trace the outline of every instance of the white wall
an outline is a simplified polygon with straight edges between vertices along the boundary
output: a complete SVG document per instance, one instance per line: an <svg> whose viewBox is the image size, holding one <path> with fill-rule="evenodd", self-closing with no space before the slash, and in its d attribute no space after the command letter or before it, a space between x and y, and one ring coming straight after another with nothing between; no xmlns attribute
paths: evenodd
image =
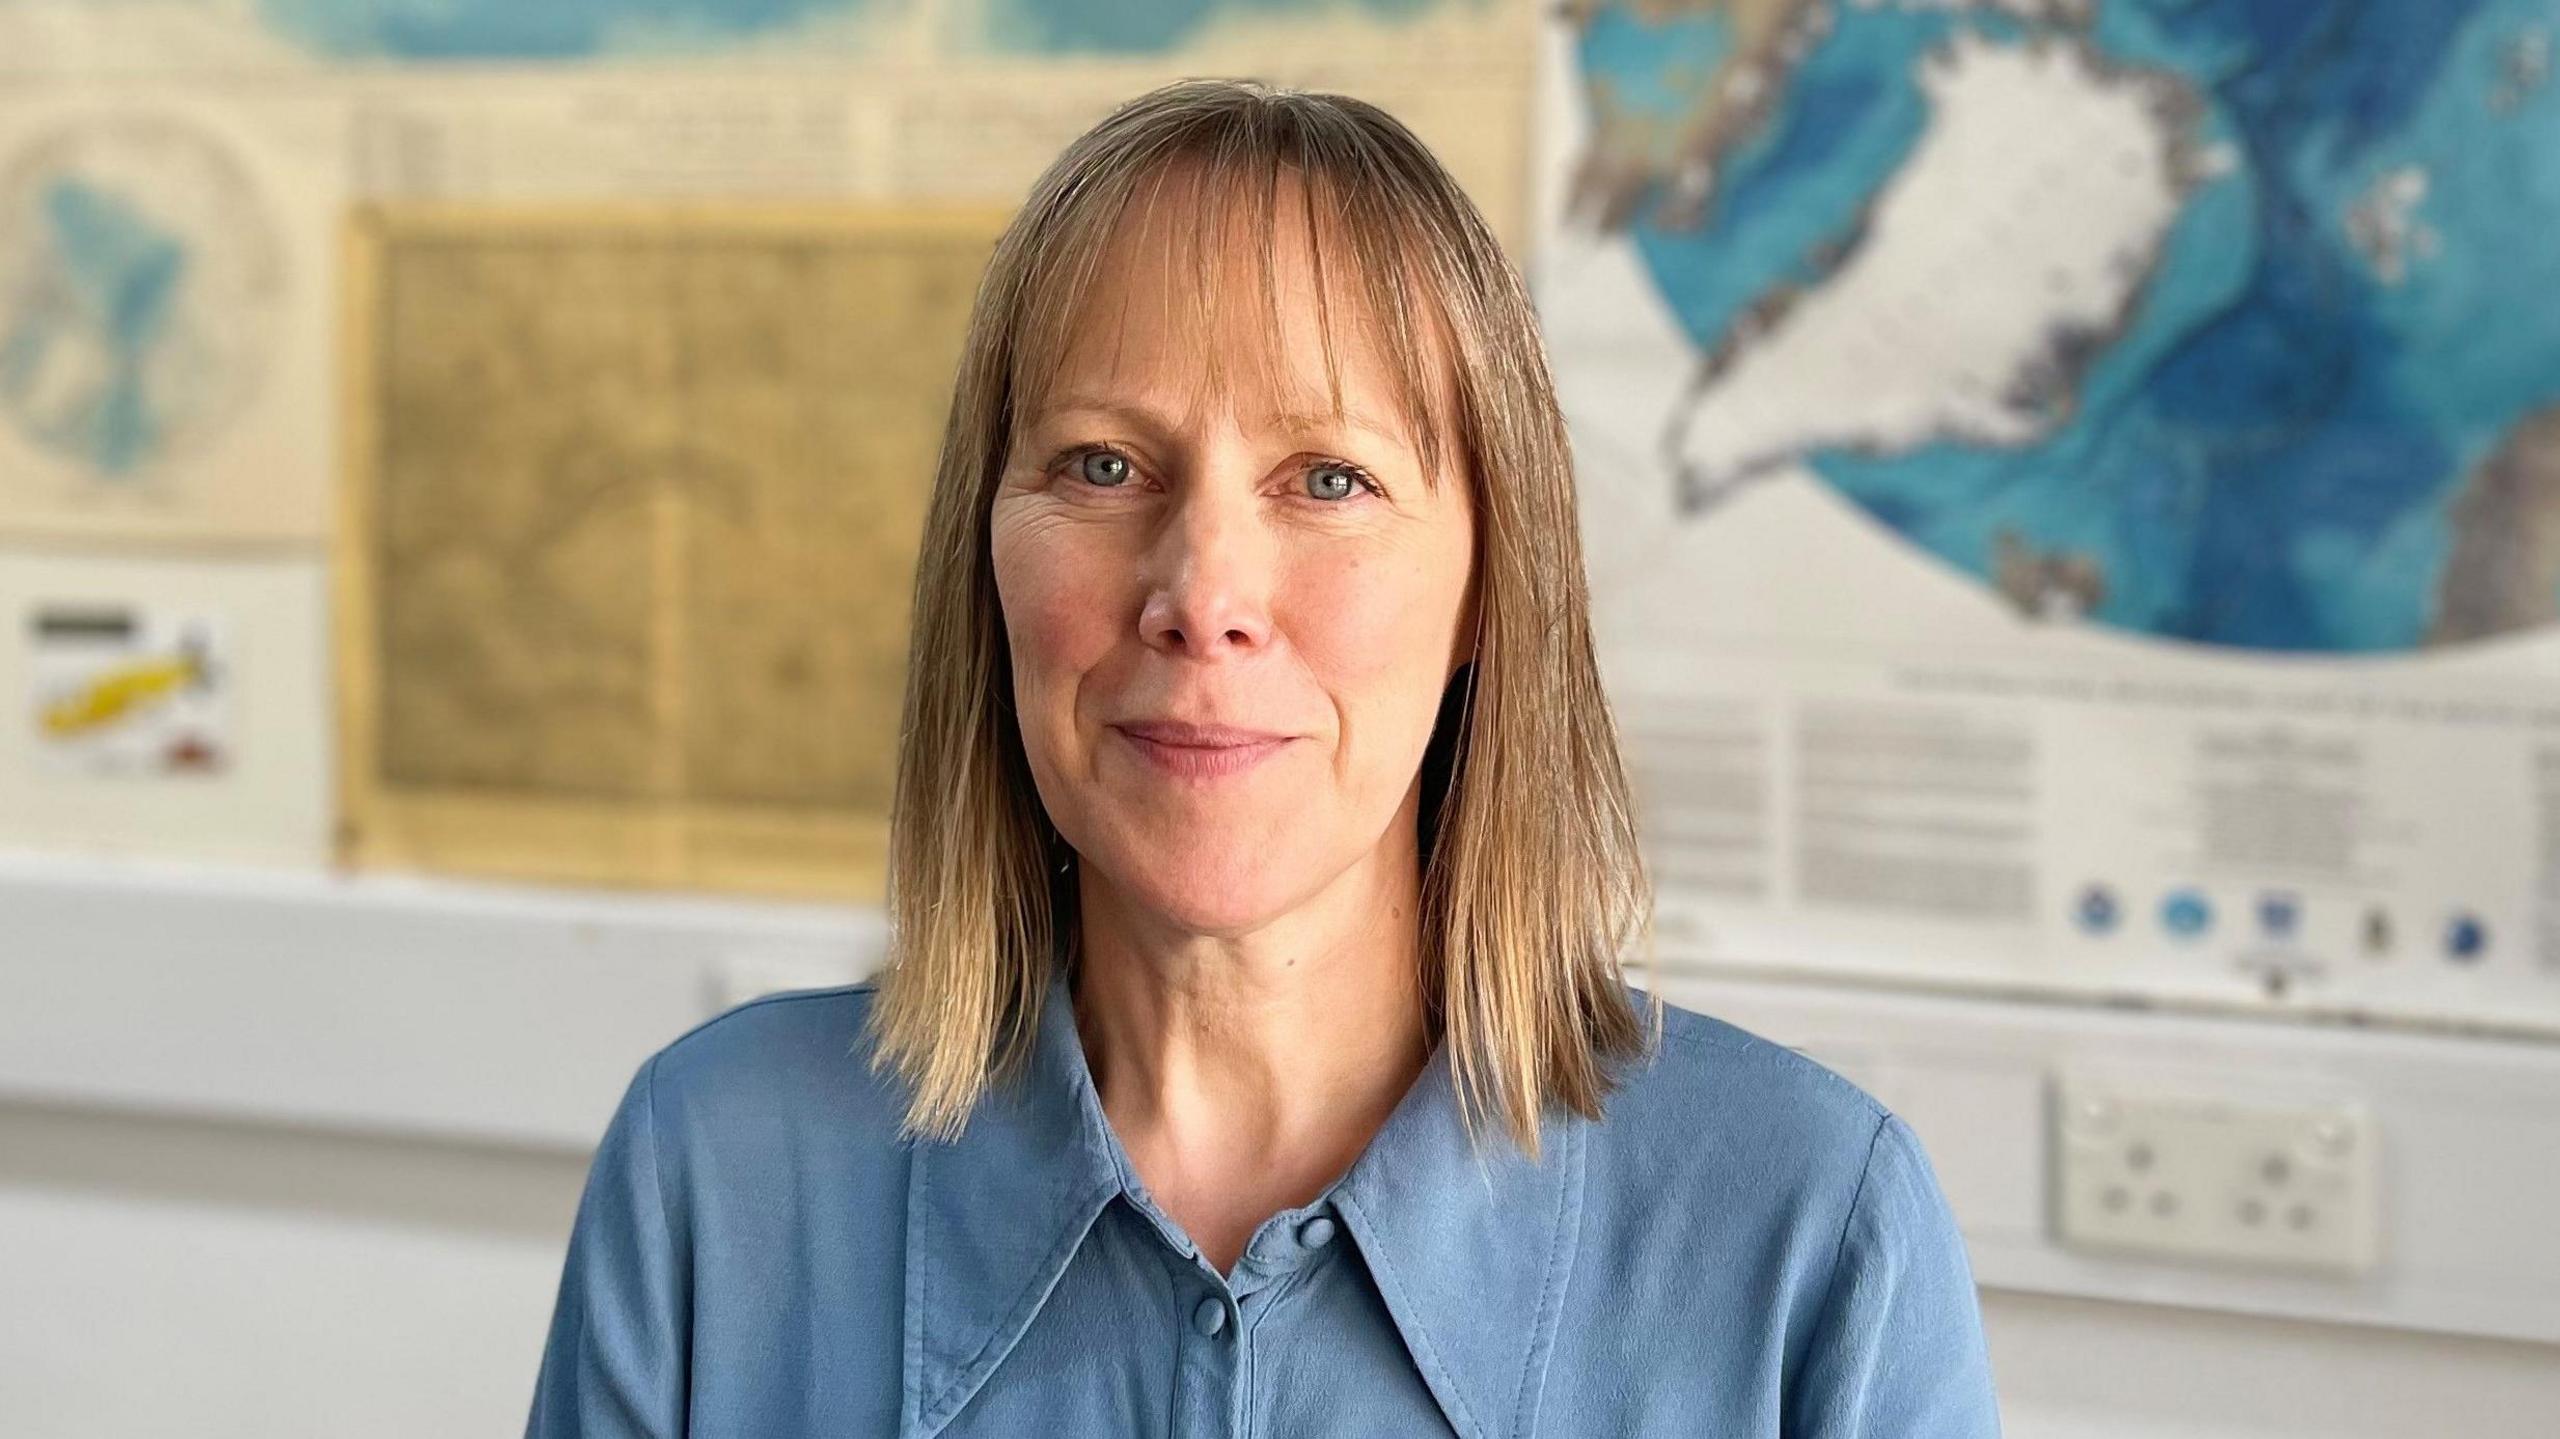
<svg viewBox="0 0 2560 1439"><path fill-rule="evenodd" d="M816 911L126 867L111 871L0 856L0 1433L18 1439L487 1435L520 1432L589 1143L640 1056L685 1025L758 987L828 982L876 940L876 922ZM1973 1246L2009 1434L2027 1439L2381 1439L2560 1434L2560 1347L2491 1335L2560 1322L2560 1292L2531 1281L2560 1258L2548 1084L2560 1054L2476 1050L2453 1038L2333 1033L1677 976L1666 992L1839 1063L1910 1117L1931 1149ZM2276 1061L2366 1083L2412 1172L2395 1173L2386 1274L2326 1288L2058 1253L2035 1228L2033 1107L2018 1098L2048 1056L2167 1046L2191 1063L2219 1052L2233 1074ZM2349 1323L2279 1316L2328 1305ZM2393 1321L2394 1314L2434 1315L2437 1333Z"/></svg>
<svg viewBox="0 0 2560 1439"><path fill-rule="evenodd" d="M190 1436L199 1439L387 1438L519 1434L585 1158L581 1155L313 1134L278 1128L0 1105L0 1433L31 1439Z"/></svg>
<svg viewBox="0 0 2560 1439"><path fill-rule="evenodd" d="M2371 1328L2249 1318L2188 1309L1993 1291L1986 1292L1984 1310L2006 1433L2016 1439L2278 1439L2538 1439L2560 1426L2560 1350L2540 1345Z"/></svg>
<svg viewBox="0 0 2560 1439"><path fill-rule="evenodd" d="M582 1154L432 1144L24 1106L0 1106L0 1430L22 1439L181 1435L236 1439L435 1439L520 1432L584 1162ZM2533 1345L1994 1291L1984 1301L2008 1433L2018 1439L2399 1439L2547 1434L2560 1410L2560 1351Z"/></svg>

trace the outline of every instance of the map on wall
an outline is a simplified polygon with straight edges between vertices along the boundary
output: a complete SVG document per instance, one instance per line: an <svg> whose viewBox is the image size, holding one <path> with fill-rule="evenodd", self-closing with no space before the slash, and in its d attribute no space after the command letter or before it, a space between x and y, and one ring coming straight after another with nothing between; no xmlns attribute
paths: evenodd
<svg viewBox="0 0 2560 1439"><path fill-rule="evenodd" d="M685 60L767 51L849 51L865 44L867 23L911 9L915 0L467 0L403 3L392 0L0 0L0 17L25 26L40 43L0 61L0 69L81 57L102 37L156 41L145 56L100 57L110 66L144 59L183 63L204 58L179 53L190 41L236 59L252 55L262 40L272 59L291 52L329 63L565 63Z"/></svg>
<svg viewBox="0 0 2560 1439"><path fill-rule="evenodd" d="M640 59L709 55L739 50L780 37L803 49L842 37L845 24L869 14L901 8L891 0L541 0L444 0L434 5L350 4L342 0L256 0L255 8L272 30L331 58L415 61Z"/></svg>
<svg viewBox="0 0 2560 1439"><path fill-rule="evenodd" d="M442 0L428 5L366 0L0 0L0 20L15 19L75 55L97 34L204 40L236 49L262 38L272 48L332 63L434 65L495 62L549 64L633 63L874 53L902 48L922 29L945 56L979 51L1034 55L1172 55L1228 25L1276 24L1302 34L1347 19L1397 24L1449 14L1491 18L1504 0L538 0ZM43 60L41 53L0 57L0 69Z"/></svg>
<svg viewBox="0 0 2560 1439"><path fill-rule="evenodd" d="M601 882L675 884L863 897L875 890L903 687L908 590L961 334L999 216L827 209L499 213L392 208L364 216L350 322L358 334L341 620L348 853L352 859Z"/></svg>
<svg viewBox="0 0 2560 1439"><path fill-rule="evenodd" d="M1569 187L1582 222L1627 237L1696 356L1693 373L1656 433L1686 513L1701 514L1800 464L1904 540L2032 614L2071 613L2140 634L2253 651L2392 652L2494 636L2560 619L2560 204L2560 88L2550 76L2560 8L2549 0L2015 0L1928 4L1878 0L1640 0L1576 8L1573 46L1592 122Z"/></svg>
<svg viewBox="0 0 2560 1439"><path fill-rule="evenodd" d="M197 131L159 116L107 117L61 127L22 146L0 169L0 418L33 448L99 478L124 477L186 460L254 394L268 358L284 283L280 243L252 185L230 153Z"/></svg>
<svg viewBox="0 0 2560 1439"><path fill-rule="evenodd" d="M998 50L1058 54L1089 53L1160 54L1176 53L1224 23L1279 21L1302 33L1347 16L1397 22L1453 13L1484 18L1507 0L978 0L953 11L974 43Z"/></svg>
<svg viewBox="0 0 2560 1439"><path fill-rule="evenodd" d="M1537 289L1578 459L1602 655L1628 741L1667 953L1695 962L1860 979L2560 1029L2560 521L2560 0L1581 0L1551 25Z"/></svg>

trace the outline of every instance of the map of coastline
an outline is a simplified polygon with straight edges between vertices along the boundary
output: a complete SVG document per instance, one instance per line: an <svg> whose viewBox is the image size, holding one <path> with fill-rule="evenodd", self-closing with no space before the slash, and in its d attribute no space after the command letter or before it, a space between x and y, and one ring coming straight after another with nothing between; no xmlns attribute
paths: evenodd
<svg viewBox="0 0 2560 1439"><path fill-rule="evenodd" d="M166 116L140 113L71 122L39 134L0 158L0 424L45 460L95 479L130 485L193 457L248 403L264 374L284 287L282 253L261 196L233 155L210 136Z"/></svg>
<svg viewBox="0 0 2560 1439"><path fill-rule="evenodd" d="M1647 0L1571 10L1593 132L1571 192L1579 219L1632 244L1698 362L1657 443L1684 508L1702 523L1765 476L1807 469L1900 537L2038 616L2075 615L2152 636L2257 650L2387 652L2487 637L2551 621L2559 603L2560 537L2560 314L2541 300L2560 282L2560 256L2544 241L2560 199L2560 88L2547 83L2555 7L2543 0L2410 6L2349 0L2012 0L1925 4L1878 0Z"/></svg>
<svg viewBox="0 0 2560 1439"><path fill-rule="evenodd" d="M1036 55L1163 55L1176 53L1223 23L1256 21L1317 22L1356 17L1394 24L1458 13L1489 15L1499 0L439 0L426 4L353 0L0 0L0 10L65 10L76 27L113 14L149 24L154 16L247 25L314 57L333 62L419 64L487 62L556 64L604 61L690 60L758 54L784 58L859 53L876 48L890 29L922 16L959 51Z"/></svg>

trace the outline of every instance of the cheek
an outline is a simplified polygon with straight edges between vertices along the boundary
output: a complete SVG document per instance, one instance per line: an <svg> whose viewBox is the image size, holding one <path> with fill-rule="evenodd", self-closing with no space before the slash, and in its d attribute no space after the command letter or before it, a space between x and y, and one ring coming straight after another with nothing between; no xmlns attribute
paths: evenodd
<svg viewBox="0 0 2560 1439"><path fill-rule="evenodd" d="M1112 567L1060 526L1029 523L1010 526L997 524L990 552L1012 664L1017 709L1049 721L1071 718L1075 678L1094 665L1111 647L1119 597L1112 592Z"/></svg>
<svg viewBox="0 0 2560 1439"><path fill-rule="evenodd" d="M1290 636L1342 714L1355 757L1369 763L1402 762L1409 746L1417 759L1438 708L1464 595L1467 564L1464 548L1442 545L1427 553L1405 552L1334 556L1312 561L1292 578Z"/></svg>

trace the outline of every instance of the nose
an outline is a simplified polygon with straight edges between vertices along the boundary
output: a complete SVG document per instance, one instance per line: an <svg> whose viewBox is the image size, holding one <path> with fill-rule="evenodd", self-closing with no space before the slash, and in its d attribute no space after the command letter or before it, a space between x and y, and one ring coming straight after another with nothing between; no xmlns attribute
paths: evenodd
<svg viewBox="0 0 2560 1439"><path fill-rule="evenodd" d="M1140 614L1141 639L1159 652L1205 659L1250 653L1263 647L1270 638L1271 545L1248 497L1222 495L1214 485L1194 485L1168 515L1148 554L1147 597Z"/></svg>

